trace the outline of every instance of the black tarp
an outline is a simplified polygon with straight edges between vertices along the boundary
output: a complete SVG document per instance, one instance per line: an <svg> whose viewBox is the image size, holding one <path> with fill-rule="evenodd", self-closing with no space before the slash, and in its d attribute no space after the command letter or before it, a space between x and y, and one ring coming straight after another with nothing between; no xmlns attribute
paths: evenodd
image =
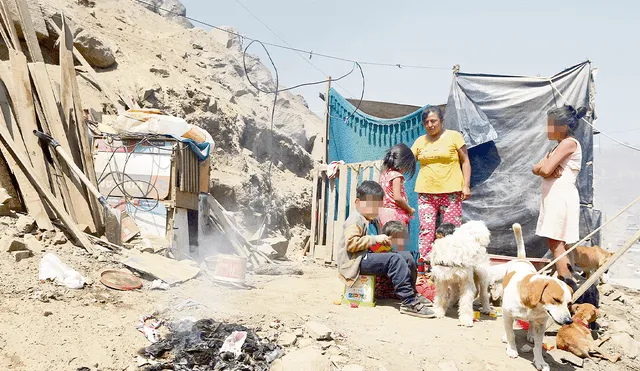
<svg viewBox="0 0 640 371"><path fill-rule="evenodd" d="M492 233L492 241L488 251L495 254L516 255L515 242L511 226L517 222L522 224L528 257L541 257L547 250L546 240L534 235L541 199L541 179L531 173L532 166L557 144L548 140L546 135L547 115L549 109L569 103L576 107L589 107L590 95L593 91L591 65L588 61L569 68L549 78L458 73L454 77L445 113L445 126L462 132L469 147L472 169L472 196L463 206L465 220L476 219L485 221ZM578 179L581 207L581 238L600 224L600 212L593 209L593 130L586 122L582 121L575 137L582 143L583 163ZM592 121L593 106L586 120ZM592 242L598 242L596 237Z"/></svg>

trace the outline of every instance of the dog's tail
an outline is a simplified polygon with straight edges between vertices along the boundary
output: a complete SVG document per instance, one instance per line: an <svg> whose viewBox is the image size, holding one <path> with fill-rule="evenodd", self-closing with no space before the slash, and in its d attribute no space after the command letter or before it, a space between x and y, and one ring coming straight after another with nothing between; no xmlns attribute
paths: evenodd
<svg viewBox="0 0 640 371"><path fill-rule="evenodd" d="M522 259L526 258L526 252L523 238L521 225L518 223L514 223L512 226L517 246L517 258Z"/></svg>

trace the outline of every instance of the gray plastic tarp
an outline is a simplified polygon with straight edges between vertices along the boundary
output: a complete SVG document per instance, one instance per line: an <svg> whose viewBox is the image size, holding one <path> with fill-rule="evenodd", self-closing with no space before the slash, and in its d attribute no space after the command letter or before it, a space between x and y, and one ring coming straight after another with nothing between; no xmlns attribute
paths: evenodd
<svg viewBox="0 0 640 371"><path fill-rule="evenodd" d="M549 78L457 73L452 84L445 116L445 126L463 132L468 146L472 167L472 197L463 205L465 220L484 220L493 234L489 253L515 255L515 242L511 226L516 222L522 224L528 257L541 257L547 250L547 241L534 235L541 199L541 179L531 173L531 167L558 143L548 141L546 131L547 113L551 108L567 104L588 108L593 88L590 62L585 62L569 68ZM575 137L582 143L583 163L578 179L581 206L581 237L600 224L600 212L593 209L593 130L586 122L582 121ZM586 119L591 121L593 116L593 106Z"/></svg>

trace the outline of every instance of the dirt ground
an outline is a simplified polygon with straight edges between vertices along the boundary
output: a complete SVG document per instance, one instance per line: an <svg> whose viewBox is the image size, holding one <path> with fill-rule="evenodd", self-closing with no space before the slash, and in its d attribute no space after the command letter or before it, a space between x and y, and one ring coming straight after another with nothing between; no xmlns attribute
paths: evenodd
<svg viewBox="0 0 640 371"><path fill-rule="evenodd" d="M303 327L307 321L321 322L334 331L335 342L326 344L305 340L314 347L325 348L326 357L332 356L336 370L347 364L359 364L366 370L409 370L450 369L452 361L459 370L533 370L531 353L522 353L519 359L509 359L501 342L502 330L501 318L484 317L470 329L458 327L453 308L446 319L420 319L400 314L394 301L384 301L374 308L356 308L332 303L340 297L343 287L334 269L303 262L291 263L303 268L304 276L249 276L248 281L254 288L250 290L235 289L215 284L205 275L201 274L194 279L164 291L148 290L148 280L142 290L124 292L108 289L98 281L100 271L109 268L123 269L117 262L121 256L104 253L96 260L70 244L58 245L43 243L43 249L58 254L64 262L88 277L92 284L80 290L71 290L38 281L38 265L43 251L35 252L35 256L17 263L5 251L0 259L0 370L76 370L84 366L91 370L137 370L137 351L150 343L135 327L142 315L154 313L167 321L187 317L208 318L239 323L257 329L260 336L277 341L279 333ZM640 303L640 294L626 291L627 308L605 298L602 311L638 325L636 310ZM627 370L640 368L638 361L624 357L616 365L586 361L584 370ZM553 370L574 370L573 366L561 365L546 356ZM525 345L524 332L518 331L518 347ZM639 334L636 327L629 330L637 338Z"/></svg>

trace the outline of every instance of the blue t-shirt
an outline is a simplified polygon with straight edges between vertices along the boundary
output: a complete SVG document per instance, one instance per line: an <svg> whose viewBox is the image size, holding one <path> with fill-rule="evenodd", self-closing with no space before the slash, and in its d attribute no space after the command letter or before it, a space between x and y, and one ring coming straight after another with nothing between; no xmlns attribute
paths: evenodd
<svg viewBox="0 0 640 371"><path fill-rule="evenodd" d="M372 235L375 236L379 234L375 221L371 221L368 225L368 235Z"/></svg>

